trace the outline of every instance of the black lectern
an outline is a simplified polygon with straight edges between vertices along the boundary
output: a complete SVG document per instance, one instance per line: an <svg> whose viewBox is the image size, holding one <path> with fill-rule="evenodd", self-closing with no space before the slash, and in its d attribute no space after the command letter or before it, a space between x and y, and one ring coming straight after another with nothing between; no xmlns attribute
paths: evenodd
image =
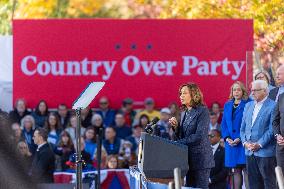
<svg viewBox="0 0 284 189"><path fill-rule="evenodd" d="M188 170L188 147L184 145L156 136L155 136L142 132L140 141L139 145L138 160L138 167L141 173L143 173L146 178L174 178L174 168L181 168L181 176L184 177Z"/></svg>

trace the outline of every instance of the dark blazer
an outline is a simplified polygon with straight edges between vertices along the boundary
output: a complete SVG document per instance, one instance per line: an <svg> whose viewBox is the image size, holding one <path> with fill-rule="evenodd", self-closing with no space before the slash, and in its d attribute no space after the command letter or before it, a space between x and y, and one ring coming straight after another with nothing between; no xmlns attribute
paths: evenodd
<svg viewBox="0 0 284 189"><path fill-rule="evenodd" d="M274 135L279 134L283 136L284 136L284 93L279 95L277 104L276 105L273 114L273 123L272 121L273 133ZM276 147L277 164L281 166L283 170L284 166L284 155L283 157L284 151L284 146L281 146L277 144Z"/></svg>
<svg viewBox="0 0 284 189"><path fill-rule="evenodd" d="M284 136L284 93L279 95L278 101L274 110L273 119L273 129L274 135L278 134L282 134L280 135Z"/></svg>
<svg viewBox="0 0 284 189"><path fill-rule="evenodd" d="M21 116L18 112L16 108L12 111L10 111L9 116L9 117L13 123L15 122L19 122L17 123L21 124L21 119L27 115L29 115L32 113L27 110L25 110L24 114Z"/></svg>
<svg viewBox="0 0 284 189"><path fill-rule="evenodd" d="M177 142L188 146L188 156L189 170L197 170L210 168L214 167L213 155L210 143L208 138L209 120L209 112L206 106L200 106L191 109L185 116L184 111L181 116L181 123L175 131L175 138Z"/></svg>
<svg viewBox="0 0 284 189"><path fill-rule="evenodd" d="M211 183L209 186L210 189L226 189L227 183L227 178L229 170L226 168L224 163L225 161L225 152L224 148L220 145L219 145L214 155L215 167L212 168L210 174Z"/></svg>
<svg viewBox="0 0 284 189"><path fill-rule="evenodd" d="M53 182L53 173L55 169L55 157L53 152L49 144L47 143L46 143L38 150L40 151L36 151L35 156L33 160L31 171L31 177L36 181L34 182L43 183L49 183Z"/></svg>
<svg viewBox="0 0 284 189"><path fill-rule="evenodd" d="M275 88L271 90L270 90L269 94L269 98L275 101L276 99L277 93L278 95L279 87L277 87Z"/></svg>

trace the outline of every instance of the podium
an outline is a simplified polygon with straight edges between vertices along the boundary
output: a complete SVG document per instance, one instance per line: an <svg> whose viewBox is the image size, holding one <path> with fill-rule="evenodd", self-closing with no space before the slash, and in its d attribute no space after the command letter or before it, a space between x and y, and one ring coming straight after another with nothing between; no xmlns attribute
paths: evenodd
<svg viewBox="0 0 284 189"><path fill-rule="evenodd" d="M138 160L138 167L141 173L148 179L152 178L153 179L172 179L174 176L174 168L181 168L181 174L182 178L185 176L188 170L188 147L184 145L176 143L176 142L142 132L140 141L139 145Z"/></svg>

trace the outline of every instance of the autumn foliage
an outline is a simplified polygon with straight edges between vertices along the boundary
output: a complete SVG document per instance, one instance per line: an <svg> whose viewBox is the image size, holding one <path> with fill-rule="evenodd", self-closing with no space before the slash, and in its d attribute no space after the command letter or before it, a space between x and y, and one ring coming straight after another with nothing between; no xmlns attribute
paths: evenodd
<svg viewBox="0 0 284 189"><path fill-rule="evenodd" d="M278 0L197 0L120 0L34 0L0 0L0 34L12 34L11 23L12 17L21 19L30 18L119 18L135 18L139 19L150 18L155 18L166 19L170 18L179 19L234 19L254 19L254 28L255 50L279 56L283 56L284 44L284 0Z"/></svg>

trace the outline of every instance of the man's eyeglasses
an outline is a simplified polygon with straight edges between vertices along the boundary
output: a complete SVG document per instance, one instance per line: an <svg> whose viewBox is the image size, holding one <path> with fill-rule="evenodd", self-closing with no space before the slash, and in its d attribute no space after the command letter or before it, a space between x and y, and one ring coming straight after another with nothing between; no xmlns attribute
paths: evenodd
<svg viewBox="0 0 284 189"><path fill-rule="evenodd" d="M262 90L265 90L263 89L252 89L251 92L258 92Z"/></svg>
<svg viewBox="0 0 284 189"><path fill-rule="evenodd" d="M212 138L216 136L213 134L208 134L208 137Z"/></svg>
<svg viewBox="0 0 284 189"><path fill-rule="evenodd" d="M255 78L257 79L255 80L260 80L265 79L265 76L260 76Z"/></svg>

